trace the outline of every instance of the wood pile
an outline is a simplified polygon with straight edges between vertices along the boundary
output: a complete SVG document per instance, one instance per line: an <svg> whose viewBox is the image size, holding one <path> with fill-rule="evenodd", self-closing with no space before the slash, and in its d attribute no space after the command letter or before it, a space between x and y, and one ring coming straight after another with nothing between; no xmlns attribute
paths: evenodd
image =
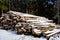
<svg viewBox="0 0 60 40"><path fill-rule="evenodd" d="M15 29L18 35L19 34L26 33L30 33L32 29L32 26L27 23L17 23L15 27Z"/></svg>
<svg viewBox="0 0 60 40"><path fill-rule="evenodd" d="M1 25L0 26L2 26L2 28L6 29L10 29L11 27L11 20L10 20L8 15L4 14L0 20L2 21L0 21Z"/></svg>
<svg viewBox="0 0 60 40"><path fill-rule="evenodd" d="M45 36L47 39L54 35L60 33L60 26L57 27L55 23L53 23L53 20L49 20L48 18L36 16L34 15L26 14L18 12L12 11L7 12L9 13L9 15L5 14L0 18L0 26L4 29L9 30L10 29L15 30L17 34L28 34L29 33L33 35L40 36L42 32L43 36ZM55 31L56 31L56 32L55 33Z"/></svg>

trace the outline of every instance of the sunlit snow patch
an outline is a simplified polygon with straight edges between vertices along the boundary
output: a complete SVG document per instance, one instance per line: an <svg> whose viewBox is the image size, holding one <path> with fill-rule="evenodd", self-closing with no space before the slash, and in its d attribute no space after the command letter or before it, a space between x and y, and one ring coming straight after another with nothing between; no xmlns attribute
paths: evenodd
<svg viewBox="0 0 60 40"><path fill-rule="evenodd" d="M13 32L9 31L3 30L0 29L0 40L45 40L47 39L43 37L39 38L36 38L32 36L22 35L18 35L14 33L16 32L11 31Z"/></svg>

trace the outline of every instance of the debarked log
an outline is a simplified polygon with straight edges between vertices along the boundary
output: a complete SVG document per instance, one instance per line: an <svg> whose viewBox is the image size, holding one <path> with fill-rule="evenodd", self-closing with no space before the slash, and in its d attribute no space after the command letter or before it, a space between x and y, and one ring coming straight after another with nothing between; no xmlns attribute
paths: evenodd
<svg viewBox="0 0 60 40"><path fill-rule="evenodd" d="M60 33L60 29L53 29L55 30L45 32L44 35L47 39L48 39L54 35Z"/></svg>
<svg viewBox="0 0 60 40"><path fill-rule="evenodd" d="M41 32L39 29L35 28L33 28L32 31L32 35L35 36L40 36Z"/></svg>

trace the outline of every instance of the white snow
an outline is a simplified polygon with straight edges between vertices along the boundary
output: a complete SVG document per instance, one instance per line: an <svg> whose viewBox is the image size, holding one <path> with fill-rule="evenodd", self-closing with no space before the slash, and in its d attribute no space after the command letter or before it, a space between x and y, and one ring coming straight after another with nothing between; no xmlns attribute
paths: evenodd
<svg viewBox="0 0 60 40"><path fill-rule="evenodd" d="M0 29L0 40L45 40L47 39L43 37L39 38L36 38L32 36L28 35L18 35L13 31L8 30L10 31L8 31Z"/></svg>
<svg viewBox="0 0 60 40"><path fill-rule="evenodd" d="M56 34L58 35L55 35L49 38L49 40L60 40L60 34Z"/></svg>

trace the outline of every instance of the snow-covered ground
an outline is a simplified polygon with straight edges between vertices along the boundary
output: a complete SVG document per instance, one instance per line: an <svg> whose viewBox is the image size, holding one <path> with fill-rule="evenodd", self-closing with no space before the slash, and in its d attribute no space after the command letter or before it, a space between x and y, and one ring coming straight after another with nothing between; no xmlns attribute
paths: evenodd
<svg viewBox="0 0 60 40"><path fill-rule="evenodd" d="M0 29L0 40L47 40L46 38L42 37L39 38L28 35L17 35L14 31L8 30L8 31ZM48 40L59 40L60 40L60 34L56 35L55 35ZM56 38L56 36L57 36L57 37Z"/></svg>
<svg viewBox="0 0 60 40"><path fill-rule="evenodd" d="M49 40L60 40L60 34L57 34L51 37L50 38Z"/></svg>
<svg viewBox="0 0 60 40"><path fill-rule="evenodd" d="M13 31L8 30L10 31L8 31L0 29L0 40L45 40L47 39L43 37L37 38L34 37L29 35L18 35Z"/></svg>

